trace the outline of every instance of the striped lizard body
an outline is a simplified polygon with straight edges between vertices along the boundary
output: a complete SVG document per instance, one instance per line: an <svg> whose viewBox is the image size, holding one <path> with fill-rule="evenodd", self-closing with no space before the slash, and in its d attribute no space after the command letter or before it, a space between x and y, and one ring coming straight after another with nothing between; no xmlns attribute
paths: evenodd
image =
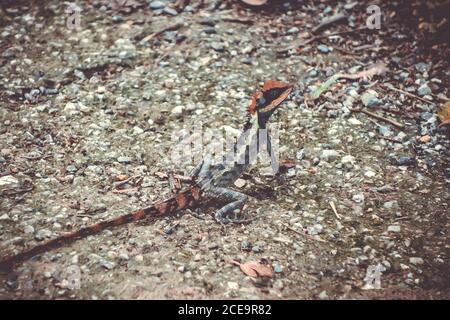
<svg viewBox="0 0 450 320"><path fill-rule="evenodd" d="M216 220L223 223L235 222L234 223L244 222L244 220L235 220L228 218L227 214L243 207L247 199L246 195L227 188L252 164L252 149L255 156L260 150L260 131L266 128L266 124L271 115L275 110L287 97L292 90L292 86L282 82L270 80L265 82L263 89L252 96L252 102L249 108L249 118L244 127L244 131L238 139L230 152L226 154L223 161L217 165L212 164L212 155L206 155L201 162L191 173L196 182L191 186L170 198L134 212L99 222L95 224L67 233L26 250L18 254L0 260L0 271L10 271L16 265L38 254L43 253L82 238L100 233L106 229L119 226L146 218L165 216L184 209L189 209L197 206L202 198L209 198L229 202L215 213ZM269 154L273 154L270 145L270 139L268 139L267 147Z"/></svg>

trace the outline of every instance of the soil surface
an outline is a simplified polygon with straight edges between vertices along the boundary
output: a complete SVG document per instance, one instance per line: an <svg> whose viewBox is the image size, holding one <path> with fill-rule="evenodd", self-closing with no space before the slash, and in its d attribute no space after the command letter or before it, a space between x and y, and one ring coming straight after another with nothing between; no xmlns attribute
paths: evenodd
<svg viewBox="0 0 450 320"><path fill-rule="evenodd" d="M231 128L242 129L251 95L265 80L274 79L294 84L294 91L272 118L279 137L279 158L286 164L284 172L275 176L266 174L256 165L236 183L235 189L251 196L245 208L245 216L258 216L250 224L221 226L212 216L218 204L203 205L195 216L186 211L154 221L144 221L112 229L40 255L19 265L13 272L0 275L0 299L388 299L395 298L448 299L450 295L449 257L450 149L448 126L439 126L438 108L449 99L449 45L441 40L442 27L438 9L380 3L383 18L379 29L367 29L369 3L346 1L325 4L319 1L292 1L261 8L242 7L237 1L194 1L182 10L176 10L170 1L131 1L142 6L118 6L112 1L79 1L77 9L61 1L7 1L2 5L0 29L0 256L4 257L83 226L130 212L172 195L172 185L164 173L186 174L196 164L191 161L175 162L172 156L181 142L179 134L201 124L204 131L220 135ZM357 74L378 63L383 63L387 70L369 78L339 79L316 99L312 98L318 86L337 73ZM274 278L251 278L229 261L264 261L275 270ZM316 28L322 22L340 12L347 13L345 19ZM381 288L370 288L370 275L377 270ZM423 18L413 14L420 8Z"/></svg>

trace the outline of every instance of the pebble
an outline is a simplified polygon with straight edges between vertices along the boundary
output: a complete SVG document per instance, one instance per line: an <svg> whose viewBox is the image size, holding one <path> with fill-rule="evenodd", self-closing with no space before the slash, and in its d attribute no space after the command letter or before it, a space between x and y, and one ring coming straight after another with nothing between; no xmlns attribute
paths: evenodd
<svg viewBox="0 0 450 320"><path fill-rule="evenodd" d="M10 175L5 175L7 176L0 177L0 187L8 187L13 185L17 185L19 182L16 178Z"/></svg>
<svg viewBox="0 0 450 320"><path fill-rule="evenodd" d="M410 263L414 265L422 265L424 264L424 260L422 258L418 257L410 257L409 260Z"/></svg>
<svg viewBox="0 0 450 320"><path fill-rule="evenodd" d="M234 182L234 185L238 188L242 188L246 185L246 181L243 179L240 178L238 179Z"/></svg>
<svg viewBox="0 0 450 320"><path fill-rule="evenodd" d="M245 240L244 239L241 243L241 250L246 251L250 251L251 249L251 243L249 241Z"/></svg>
<svg viewBox="0 0 450 320"><path fill-rule="evenodd" d="M397 233L401 231L401 226L399 225L392 225L388 226L388 232L393 232Z"/></svg>
<svg viewBox="0 0 450 320"><path fill-rule="evenodd" d="M350 124L355 125L362 125L362 122L357 119L353 117L352 117L347 120Z"/></svg>
<svg viewBox="0 0 450 320"><path fill-rule="evenodd" d="M397 160L398 165L409 165L413 163L414 161L415 160L411 157L407 156L401 156L400 158L399 156L398 162Z"/></svg>
<svg viewBox="0 0 450 320"><path fill-rule="evenodd" d="M432 93L431 89L429 88L427 84L424 84L420 86L417 91L418 95L423 96L428 95Z"/></svg>
<svg viewBox="0 0 450 320"><path fill-rule="evenodd" d="M282 272L282 268L279 264L275 264L274 267L274 272L276 273L280 273Z"/></svg>
<svg viewBox="0 0 450 320"><path fill-rule="evenodd" d="M315 225L308 227L308 234L313 235L317 235L323 232L323 226L320 224L315 224Z"/></svg>
<svg viewBox="0 0 450 320"><path fill-rule="evenodd" d="M339 156L339 152L335 150L325 149L327 150L323 150L320 156L321 159L330 160L332 160L338 157Z"/></svg>
<svg viewBox="0 0 450 320"><path fill-rule="evenodd" d="M165 226L163 230L165 234L169 235L173 233L173 228L170 226Z"/></svg>
<svg viewBox="0 0 450 320"><path fill-rule="evenodd" d="M380 100L378 99L378 95L375 91L371 90L367 90L369 91L364 92L361 97L361 100L364 106L369 107L375 106L380 104Z"/></svg>
<svg viewBox="0 0 450 320"><path fill-rule="evenodd" d="M131 158L126 156L121 156L117 158L117 161L121 163L128 164L132 162Z"/></svg>
<svg viewBox="0 0 450 320"><path fill-rule="evenodd" d="M174 9L169 7L165 7L163 10L163 12L168 14L174 16L178 15L178 12Z"/></svg>
<svg viewBox="0 0 450 320"><path fill-rule="evenodd" d="M223 52L225 49L225 45L223 43L219 42L212 42L210 45L212 49L216 50L214 51Z"/></svg>
<svg viewBox="0 0 450 320"><path fill-rule="evenodd" d="M153 1L149 3L149 8L153 10L159 10L165 8L166 4L164 2L160 1Z"/></svg>
<svg viewBox="0 0 450 320"><path fill-rule="evenodd" d="M356 203L363 203L365 198L363 193L361 193L353 195L352 200Z"/></svg>
<svg viewBox="0 0 450 320"><path fill-rule="evenodd" d="M321 44L317 46L317 48L320 52L324 53L328 53L333 50L332 49L332 48L329 47L325 45Z"/></svg>
<svg viewBox="0 0 450 320"><path fill-rule="evenodd" d="M177 116L178 116L182 115L183 111L184 111L185 107L181 105L175 107L171 110L171 114Z"/></svg>
<svg viewBox="0 0 450 320"><path fill-rule="evenodd" d="M262 252L262 250L258 245L254 245L256 246L253 246L251 250L253 251L251 252L258 253Z"/></svg>

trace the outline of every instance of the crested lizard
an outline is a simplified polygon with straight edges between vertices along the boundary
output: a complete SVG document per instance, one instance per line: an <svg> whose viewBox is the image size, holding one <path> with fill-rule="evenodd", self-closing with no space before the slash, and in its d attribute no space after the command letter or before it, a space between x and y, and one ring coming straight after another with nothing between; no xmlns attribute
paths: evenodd
<svg viewBox="0 0 450 320"><path fill-rule="evenodd" d="M97 234L108 228L122 225L149 217L156 217L165 216L184 209L194 208L202 199L209 198L227 202L228 203L215 212L215 219L220 223L242 223L250 220L240 219L232 219L226 216L237 209L241 209L247 200L247 195L227 188L236 181L251 164L254 157L260 150L261 144L260 130L266 129L266 125L271 115L288 96L292 90L292 86L283 82L271 80L265 82L263 88L252 96L252 101L248 109L248 117L241 135L235 143L233 148L224 157L222 162L218 164L212 164L212 155L206 155L190 174L195 182L189 187L166 200L158 202L150 206L133 212L96 223L65 234L6 258L0 261L0 271L10 271L17 264L39 254L88 236ZM270 139L267 135L266 148L273 162L274 160Z"/></svg>

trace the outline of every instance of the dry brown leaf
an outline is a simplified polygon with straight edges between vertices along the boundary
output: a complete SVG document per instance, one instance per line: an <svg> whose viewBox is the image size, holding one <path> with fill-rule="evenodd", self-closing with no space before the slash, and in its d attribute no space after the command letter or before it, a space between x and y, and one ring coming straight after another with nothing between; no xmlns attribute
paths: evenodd
<svg viewBox="0 0 450 320"><path fill-rule="evenodd" d="M384 73L388 70L386 66L383 62L379 62L374 65L368 69L359 72L354 74L339 74L339 78L354 79L369 79L376 75L380 75Z"/></svg>
<svg viewBox="0 0 450 320"><path fill-rule="evenodd" d="M239 263L238 261L232 260L231 263L239 266L242 272L249 276L254 277L267 277L272 278L274 275L274 271L269 265L258 262Z"/></svg>
<svg viewBox="0 0 450 320"><path fill-rule="evenodd" d="M156 176L161 179L166 179L168 178L168 174L164 172L155 172L155 176Z"/></svg>
<svg viewBox="0 0 450 320"><path fill-rule="evenodd" d="M445 103L439 111L438 114L438 116L441 121L439 127L446 125L450 125L450 101L449 101Z"/></svg>
<svg viewBox="0 0 450 320"><path fill-rule="evenodd" d="M257 278L258 274L250 265L246 264L240 264L240 268L245 274L249 276Z"/></svg>
<svg viewBox="0 0 450 320"><path fill-rule="evenodd" d="M123 181L129 178L129 176L125 174L120 174L115 177L116 181Z"/></svg>

